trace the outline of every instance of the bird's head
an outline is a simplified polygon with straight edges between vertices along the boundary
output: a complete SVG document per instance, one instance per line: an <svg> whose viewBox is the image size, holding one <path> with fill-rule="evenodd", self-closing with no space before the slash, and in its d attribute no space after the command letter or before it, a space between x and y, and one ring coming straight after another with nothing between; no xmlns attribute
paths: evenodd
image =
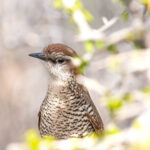
<svg viewBox="0 0 150 150"><path fill-rule="evenodd" d="M76 75L77 71L77 69L73 63L73 58L76 54L76 52L71 48L63 44L51 44L44 48L43 52L37 53L32 53L28 55L43 60L47 67L50 77L54 80L60 80L65 81L69 78Z"/></svg>

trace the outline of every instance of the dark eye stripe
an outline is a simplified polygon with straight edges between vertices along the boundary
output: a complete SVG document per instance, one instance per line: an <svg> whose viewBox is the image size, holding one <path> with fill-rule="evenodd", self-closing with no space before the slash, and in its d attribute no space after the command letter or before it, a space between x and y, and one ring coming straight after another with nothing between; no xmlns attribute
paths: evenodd
<svg viewBox="0 0 150 150"><path fill-rule="evenodd" d="M57 60L58 64L59 62L60 64L65 62L66 60L63 58L61 58Z"/></svg>
<svg viewBox="0 0 150 150"><path fill-rule="evenodd" d="M51 61L52 63L56 63L56 60L52 59L53 58L48 58L47 61Z"/></svg>
<svg viewBox="0 0 150 150"><path fill-rule="evenodd" d="M70 61L70 59L63 58L59 58L58 60L57 58L57 63L62 64Z"/></svg>
<svg viewBox="0 0 150 150"><path fill-rule="evenodd" d="M62 64L66 62L69 62L70 60L71 59L61 58L55 59L49 58L48 57L46 61L50 61L55 64L57 63Z"/></svg>

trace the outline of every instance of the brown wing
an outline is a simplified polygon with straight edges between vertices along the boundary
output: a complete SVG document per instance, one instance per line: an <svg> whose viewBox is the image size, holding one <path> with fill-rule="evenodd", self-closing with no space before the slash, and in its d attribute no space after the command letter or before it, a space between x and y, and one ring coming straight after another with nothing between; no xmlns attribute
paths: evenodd
<svg viewBox="0 0 150 150"><path fill-rule="evenodd" d="M40 131L40 122L41 116L41 112L39 110L38 117L38 128Z"/></svg>
<svg viewBox="0 0 150 150"><path fill-rule="evenodd" d="M84 87L83 87L85 95L85 99L87 103L91 105L93 110L93 115L89 115L91 114L87 111L87 116L92 124L94 129L95 129L96 133L101 134L104 129L103 121L102 120L93 102L86 88Z"/></svg>

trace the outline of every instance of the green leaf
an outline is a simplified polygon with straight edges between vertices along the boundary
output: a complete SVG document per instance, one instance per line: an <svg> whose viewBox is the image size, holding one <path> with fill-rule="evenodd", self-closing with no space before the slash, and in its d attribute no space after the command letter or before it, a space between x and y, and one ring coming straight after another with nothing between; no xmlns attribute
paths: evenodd
<svg viewBox="0 0 150 150"><path fill-rule="evenodd" d="M62 0L53 0L53 6L58 9L63 8L63 4Z"/></svg>
<svg viewBox="0 0 150 150"><path fill-rule="evenodd" d="M76 1L74 5L74 9L77 10L81 10L83 7L81 2L77 0Z"/></svg>
<svg viewBox="0 0 150 150"><path fill-rule="evenodd" d="M70 14L74 13L72 12L74 11L70 8L66 8L68 9L65 9L65 13L66 12Z"/></svg>
<svg viewBox="0 0 150 150"><path fill-rule="evenodd" d="M137 129L141 129L141 125L140 122L136 119L132 122L132 126Z"/></svg>
<svg viewBox="0 0 150 150"><path fill-rule="evenodd" d="M78 59L76 60L80 62L77 62L78 69L77 67L77 69L78 73L82 74L86 71L85 70L89 63L89 61L83 60L83 56L81 55L77 55L73 58ZM79 64L78 65L78 63L79 63Z"/></svg>
<svg viewBox="0 0 150 150"><path fill-rule="evenodd" d="M91 21L93 21L93 16L90 14L92 13L90 13L85 9L83 9L82 12L86 20L90 22Z"/></svg>
<svg viewBox="0 0 150 150"><path fill-rule="evenodd" d="M38 136L36 131L33 129L29 130L25 135L25 140L26 142L29 146L31 150L38 150L38 145L40 141L40 140L39 136Z"/></svg>
<svg viewBox="0 0 150 150"><path fill-rule="evenodd" d="M85 72L85 68L88 66L89 62L85 61L82 61L80 66L78 68L79 73L83 74Z"/></svg>
<svg viewBox="0 0 150 150"><path fill-rule="evenodd" d="M122 99L113 97L111 99L110 97L107 101L107 104L110 111L113 112L116 110L118 110L118 108L121 108L123 104L123 103Z"/></svg>
<svg viewBox="0 0 150 150"><path fill-rule="evenodd" d="M56 140L55 137L51 136L47 136L49 137L43 137L42 139L45 141L52 142Z"/></svg>
<svg viewBox="0 0 150 150"><path fill-rule="evenodd" d="M150 0L141 0L141 2L145 5L150 5Z"/></svg>
<svg viewBox="0 0 150 150"><path fill-rule="evenodd" d="M114 44L108 46L108 50L114 53L118 52L117 51L116 45Z"/></svg>
<svg viewBox="0 0 150 150"><path fill-rule="evenodd" d="M105 131L106 136L107 134L110 135L116 134L121 130L114 124L109 124L109 125Z"/></svg>
<svg viewBox="0 0 150 150"><path fill-rule="evenodd" d="M94 43L91 41L87 41L85 42L84 43L84 47L86 51L87 52L93 52L94 50Z"/></svg>
<svg viewBox="0 0 150 150"><path fill-rule="evenodd" d="M127 93L123 96L123 100L128 101L126 102L130 102L133 101L133 97L131 93Z"/></svg>
<svg viewBox="0 0 150 150"><path fill-rule="evenodd" d="M127 11L126 10L122 12L121 16L123 21L127 22L129 18L129 15Z"/></svg>
<svg viewBox="0 0 150 150"><path fill-rule="evenodd" d="M150 94L150 86L148 86L144 88L141 90L146 94Z"/></svg>
<svg viewBox="0 0 150 150"><path fill-rule="evenodd" d="M103 49L105 45L105 42L103 41L97 41L96 44L96 48L101 49Z"/></svg>
<svg viewBox="0 0 150 150"><path fill-rule="evenodd" d="M129 32L126 36L126 40L130 41L134 40L134 34L130 32L130 34Z"/></svg>

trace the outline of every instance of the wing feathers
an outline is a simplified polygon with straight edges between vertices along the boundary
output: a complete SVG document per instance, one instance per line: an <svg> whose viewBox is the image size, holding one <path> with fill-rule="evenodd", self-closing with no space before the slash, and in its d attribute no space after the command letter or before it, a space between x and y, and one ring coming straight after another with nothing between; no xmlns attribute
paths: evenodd
<svg viewBox="0 0 150 150"><path fill-rule="evenodd" d="M102 133L102 132L104 129L103 121L102 120L93 102L91 99L91 98L86 88L85 87L81 87L84 89L85 95L85 102L86 100L87 104L90 104L92 108L93 112L93 115L89 115L91 114L87 111L89 110L85 110L88 112L86 112L87 116L92 124L93 126L93 127L98 134ZM82 84L81 86L83 86Z"/></svg>

